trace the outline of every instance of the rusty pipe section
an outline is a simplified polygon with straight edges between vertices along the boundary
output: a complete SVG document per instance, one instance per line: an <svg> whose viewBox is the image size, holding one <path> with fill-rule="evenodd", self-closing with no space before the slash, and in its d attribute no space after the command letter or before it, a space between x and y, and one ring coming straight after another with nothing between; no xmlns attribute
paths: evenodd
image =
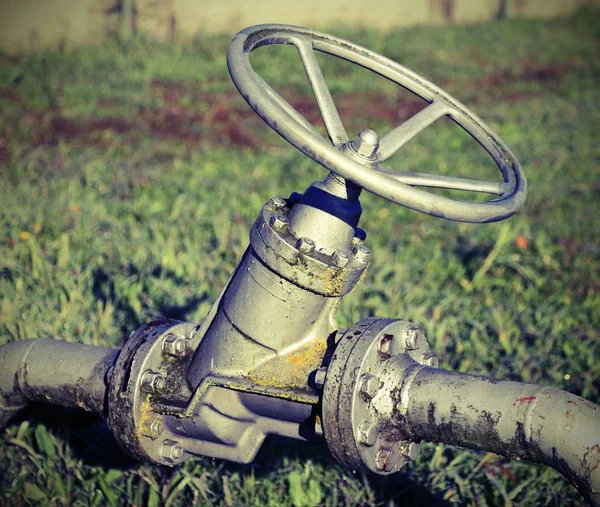
<svg viewBox="0 0 600 507"><path fill-rule="evenodd" d="M405 379L397 390L388 391L396 400L392 417L406 438L416 441L425 440L489 451L511 457L540 462L553 467L569 479L593 506L600 506L600 407L580 397L558 389L453 372L414 364L401 378Z"/></svg>
<svg viewBox="0 0 600 507"><path fill-rule="evenodd" d="M12 342L0 347L0 429L30 401L43 402L68 407L80 408L91 412L104 413L109 370L115 363L120 351L116 349L93 346L50 339L31 339Z"/></svg>

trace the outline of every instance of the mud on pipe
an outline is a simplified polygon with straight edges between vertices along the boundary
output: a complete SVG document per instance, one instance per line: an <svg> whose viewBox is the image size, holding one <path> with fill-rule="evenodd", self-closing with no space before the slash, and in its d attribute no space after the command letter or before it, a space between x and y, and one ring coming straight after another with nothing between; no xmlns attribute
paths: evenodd
<svg viewBox="0 0 600 507"><path fill-rule="evenodd" d="M405 438L416 441L425 440L489 451L510 457L540 462L553 467L569 479L592 505L600 506L600 407L580 397L558 389L529 384L491 379L479 376L457 373L429 367L415 365L404 373L402 385L389 393L394 399L394 409L390 421L393 427L400 429Z"/></svg>
<svg viewBox="0 0 600 507"><path fill-rule="evenodd" d="M120 350L49 339L32 339L13 342L0 347L0 425L0 429L30 401L42 402L61 406L78 408L101 414L106 413L106 397L108 382L108 373L118 357Z"/></svg>

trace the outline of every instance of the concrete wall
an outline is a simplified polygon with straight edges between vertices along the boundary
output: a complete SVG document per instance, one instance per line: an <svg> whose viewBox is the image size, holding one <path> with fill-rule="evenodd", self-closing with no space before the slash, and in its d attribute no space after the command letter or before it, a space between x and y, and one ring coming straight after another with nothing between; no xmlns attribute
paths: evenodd
<svg viewBox="0 0 600 507"><path fill-rule="evenodd" d="M582 5L600 5L600 0L338 0L298 0L294 1L272 0L116 0L0 0L0 49L9 52L28 51L65 43L77 44L96 41L119 34L121 16L118 5L131 1L135 6L135 13L131 20L132 29L163 40L175 37L191 37L200 33L224 32L233 34L240 29L253 24L275 22L304 25L314 28L333 26L337 23L356 24L384 29L422 24L467 23L487 21L496 18L502 9L508 17L552 17L571 13Z"/></svg>

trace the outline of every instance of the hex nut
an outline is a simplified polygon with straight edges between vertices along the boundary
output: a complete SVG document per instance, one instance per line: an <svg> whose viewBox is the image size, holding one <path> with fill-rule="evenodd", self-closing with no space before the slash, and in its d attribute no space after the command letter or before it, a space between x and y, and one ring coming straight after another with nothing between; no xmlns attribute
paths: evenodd
<svg viewBox="0 0 600 507"><path fill-rule="evenodd" d="M372 254L370 250L366 246L362 245L357 245L353 247L352 252L354 258L361 264L368 264Z"/></svg>
<svg viewBox="0 0 600 507"><path fill-rule="evenodd" d="M315 371L314 381L316 388L320 390L323 388L327 373L327 367L322 367Z"/></svg>
<svg viewBox="0 0 600 507"><path fill-rule="evenodd" d="M369 400L373 398L376 394L379 389L379 379L373 375L366 373L360 377L359 382L359 389L360 393L364 395Z"/></svg>
<svg viewBox="0 0 600 507"><path fill-rule="evenodd" d="M279 196L271 196L268 201L267 204L270 209L275 212L280 212L286 209L286 201L282 198Z"/></svg>
<svg viewBox="0 0 600 507"><path fill-rule="evenodd" d="M275 215L270 218L270 225L277 231L281 232L285 231L289 223L287 218L283 215Z"/></svg>
<svg viewBox="0 0 600 507"><path fill-rule="evenodd" d="M164 424L160 417L151 416L147 420L143 422L141 426L141 430L142 434L150 438L155 439L164 431Z"/></svg>
<svg viewBox="0 0 600 507"><path fill-rule="evenodd" d="M385 472L389 472L393 471L398 464L398 459L395 453L388 449L381 449L377 452L376 459L376 468L380 471Z"/></svg>
<svg viewBox="0 0 600 507"><path fill-rule="evenodd" d="M392 355L392 345L394 337L394 334L384 334L380 339L378 345L378 349L379 355L381 359L385 360L389 359Z"/></svg>
<svg viewBox="0 0 600 507"><path fill-rule="evenodd" d="M165 462L171 463L175 463L181 460L182 456L183 458L184 451L183 447L177 442L173 440L168 439L164 440L161 446L160 453Z"/></svg>
<svg viewBox="0 0 600 507"><path fill-rule="evenodd" d="M435 368L439 368L439 361L438 357L434 354L424 354L419 362L424 365Z"/></svg>
<svg viewBox="0 0 600 507"><path fill-rule="evenodd" d="M414 350L419 348L421 344L421 339L422 337L419 328L415 327L411 327L406 330L405 335L405 343L406 349L410 350Z"/></svg>
<svg viewBox="0 0 600 507"><path fill-rule="evenodd" d="M363 129L352 142L352 147L360 156L367 158L373 158L375 155L379 147L379 138L376 132L370 129Z"/></svg>
<svg viewBox="0 0 600 507"><path fill-rule="evenodd" d="M165 378L161 373L148 370L142 375L141 383L141 387L145 392L154 393L159 392L164 389L165 385Z"/></svg>
<svg viewBox="0 0 600 507"><path fill-rule="evenodd" d="M358 430L358 439L359 443L365 446L372 447L376 443L378 435L378 431L376 426L372 422L368 421L365 421L359 425Z"/></svg>
<svg viewBox="0 0 600 507"><path fill-rule="evenodd" d="M314 241L312 239L305 237L303 237L298 240L296 245L298 249L302 252L306 254L309 254L313 252L316 246Z"/></svg>
<svg viewBox="0 0 600 507"><path fill-rule="evenodd" d="M187 351L187 346L184 339L176 336L171 333L164 338L162 346L162 350L167 354L176 357L184 357Z"/></svg>
<svg viewBox="0 0 600 507"><path fill-rule="evenodd" d="M339 250L337 250L333 253L332 258L332 260L335 265L340 268L341 268L345 267L348 263L349 262L349 258L347 254Z"/></svg>

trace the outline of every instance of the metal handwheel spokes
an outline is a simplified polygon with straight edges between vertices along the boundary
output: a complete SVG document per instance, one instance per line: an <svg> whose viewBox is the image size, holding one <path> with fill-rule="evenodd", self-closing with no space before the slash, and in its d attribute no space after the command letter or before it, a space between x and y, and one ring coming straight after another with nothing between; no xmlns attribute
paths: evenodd
<svg viewBox="0 0 600 507"><path fill-rule="evenodd" d="M350 42L321 33L290 25L260 25L245 29L234 38L228 49L228 67L233 80L242 95L252 108L278 133L297 148L331 171L373 193L414 210L447 219L468 222L489 222L501 220L514 214L521 208L526 196L526 180L517 160L500 138L462 104L431 83L393 61ZM373 145L369 155L354 148L364 142L360 137L350 141L315 56L315 51L326 53L360 65L398 84L429 102L427 107L379 139L374 140L372 130L367 135ZM443 116L447 116L469 133L492 157L503 176L503 182L487 182L463 178L412 172L393 171L380 165L420 132ZM248 55L256 48L272 44L291 44L297 48L323 120L330 142L323 138L317 130L259 76L252 69ZM496 194L499 199L483 202L468 202L437 195L413 187L431 187Z"/></svg>

